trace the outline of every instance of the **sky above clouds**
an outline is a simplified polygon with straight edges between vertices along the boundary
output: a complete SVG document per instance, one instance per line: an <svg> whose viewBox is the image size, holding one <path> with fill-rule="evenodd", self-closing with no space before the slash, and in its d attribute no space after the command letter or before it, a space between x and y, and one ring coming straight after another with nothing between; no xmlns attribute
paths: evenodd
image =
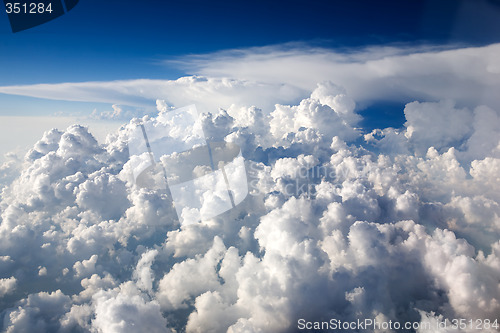
<svg viewBox="0 0 500 333"><path fill-rule="evenodd" d="M0 149L0 328L7 332L251 332L298 332L298 321L365 320L419 324L421 328L409 332L446 332L434 325L457 318L492 323L500 317L500 101L500 39L499 4L494 1L366 1L210 2L193 0L171 3L150 0L139 2L81 0L73 10L52 22L12 35L5 15L0 20ZM154 124L168 118L168 111L194 103L201 114L196 123L209 141L222 141L238 145L244 158L249 193L245 200L229 211L201 222L180 220L167 189L136 184L128 143L139 118ZM171 133L184 134L185 128L172 121ZM204 193L205 202L217 201L217 194ZM469 326L464 332L478 332Z"/></svg>
<svg viewBox="0 0 500 333"><path fill-rule="evenodd" d="M248 2L191 0L180 2L149 0L136 4L113 0L104 3L93 0L79 2L77 10L41 26L15 34L11 34L6 15L2 15L0 22L2 45L1 62L10 66L2 66L0 73L0 85L118 80L146 78L157 79L173 79L183 74L198 74L188 70L182 71L174 67L157 66L165 59L190 54L202 54L225 50L278 44L301 41L337 48L398 43L407 43L421 45L463 44L478 46L498 42L500 27L497 18L499 10L494 1L457 1L453 0L431 1L386 1L382 4L368 0L344 1L256 1Z"/></svg>

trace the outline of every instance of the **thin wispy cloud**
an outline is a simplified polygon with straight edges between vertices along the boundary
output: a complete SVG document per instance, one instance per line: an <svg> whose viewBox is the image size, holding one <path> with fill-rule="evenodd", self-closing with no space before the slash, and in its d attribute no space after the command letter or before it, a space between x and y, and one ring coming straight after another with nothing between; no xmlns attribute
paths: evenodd
<svg viewBox="0 0 500 333"><path fill-rule="evenodd" d="M283 84L265 83L228 78L209 78L201 76L191 76L173 80L150 80L146 79L123 81L46 84L22 86L16 86L0 87L0 93L61 100L96 102L142 107L151 107L156 99L164 99L169 105L180 106L196 103L209 109L217 111L217 107L228 107L233 104L244 105L251 104L257 100L258 107L271 108L276 101L284 102L298 99L305 92L295 87Z"/></svg>
<svg viewBox="0 0 500 333"><path fill-rule="evenodd" d="M151 101L160 98L175 106L181 106L202 100L208 107L228 107L232 104L246 105L250 104L269 109L276 103L293 103L306 96L321 81L331 81L344 87L351 97L362 106L381 100L408 102L415 100L431 100L452 99L466 106L485 104L495 108L500 106L496 93L500 90L500 60L497 56L500 52L500 43L482 47L448 48L444 50L431 46L416 47L396 46L367 48L359 50L337 50L308 47L302 44L283 45L224 51L211 54L189 56L165 61L169 66L176 65L197 76L181 78L177 80L125 80L119 81L46 84L0 87L0 93L73 101L89 101L138 106L150 105Z"/></svg>

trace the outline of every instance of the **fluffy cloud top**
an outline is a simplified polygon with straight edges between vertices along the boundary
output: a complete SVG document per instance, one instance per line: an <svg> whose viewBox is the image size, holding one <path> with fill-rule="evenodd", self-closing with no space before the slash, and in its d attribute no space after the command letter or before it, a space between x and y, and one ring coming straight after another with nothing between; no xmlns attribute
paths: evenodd
<svg viewBox="0 0 500 333"><path fill-rule="evenodd" d="M17 282L16 278L12 277L11 278L7 278L3 279L0 280L0 297L4 297L3 296L13 292L15 290L16 286L16 282Z"/></svg>
<svg viewBox="0 0 500 333"><path fill-rule="evenodd" d="M0 324L6 332L33 331L62 332L296 332L299 319L315 321L371 319L404 323L434 323L455 318L494 320L500 315L500 177L500 130L498 111L488 106L467 107L451 100L412 102L405 106L405 127L364 133L353 101L345 89L329 82L319 84L307 97L293 105L276 104L269 113L251 105L234 105L199 117L208 138L238 143L246 160L250 195L234 209L201 223L181 226L166 189L141 187L134 183L127 143L132 126L124 126L100 145L84 127L75 125L63 131L49 130L19 163L17 176L2 190L0 225ZM169 102L157 101L160 116L169 110Z"/></svg>

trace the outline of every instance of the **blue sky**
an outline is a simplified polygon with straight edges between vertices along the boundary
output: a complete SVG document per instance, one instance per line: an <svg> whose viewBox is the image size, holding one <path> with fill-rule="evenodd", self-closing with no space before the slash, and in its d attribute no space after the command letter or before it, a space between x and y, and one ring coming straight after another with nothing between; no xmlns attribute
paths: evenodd
<svg viewBox="0 0 500 333"><path fill-rule="evenodd" d="M500 13L498 3L491 1L353 1L164 1L149 0L138 2L82 0L73 10L52 22L12 35L5 13L0 18L0 58L2 65L0 71L0 85L70 82L143 78L174 79L185 73L173 67L159 66L162 59L183 55L214 52L219 50L276 44L294 41L301 41L334 48L397 43L426 44L451 44L484 45L500 40L500 20L495 19Z"/></svg>

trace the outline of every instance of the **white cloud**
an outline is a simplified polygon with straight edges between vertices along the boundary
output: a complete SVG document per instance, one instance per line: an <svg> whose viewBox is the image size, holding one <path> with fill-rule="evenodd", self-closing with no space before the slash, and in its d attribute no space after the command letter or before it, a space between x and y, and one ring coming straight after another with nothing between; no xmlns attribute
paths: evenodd
<svg viewBox="0 0 500 333"><path fill-rule="evenodd" d="M38 142L44 133L52 129L57 129L62 131L74 124L78 124L89 127L90 131L100 143L104 143L107 135L114 132L121 126L122 122L114 120L102 121L81 117L57 116L0 116L0 166L0 184L7 184L12 177L3 178L7 170L15 171L13 160L14 158L13 154L21 157ZM9 163L6 165L1 165L5 163Z"/></svg>
<svg viewBox="0 0 500 333"><path fill-rule="evenodd" d="M81 261L77 261L73 266L73 268L77 277L81 277L91 275L95 272L95 266L97 262L98 258L98 255L94 254L96 255L92 255L89 259Z"/></svg>
<svg viewBox="0 0 500 333"><path fill-rule="evenodd" d="M216 287L219 283L216 268L219 262L222 258L225 248L220 238L216 237L214 239L212 248L208 250L204 256L194 259L190 259L174 265L170 271L163 277L159 283L159 287L158 298L163 308L168 310L188 307L186 301L192 297L200 295L205 291Z"/></svg>
<svg viewBox="0 0 500 333"><path fill-rule="evenodd" d="M331 83L314 84L302 100L288 105L278 104L283 95L272 98L273 88L262 97L277 104L266 111L259 109L255 93L274 85L257 86L244 81L194 78L170 84L191 87L175 103L187 102L200 87L199 99L207 98L206 105L229 106L201 117L209 138L239 143L246 160L250 194L237 208L197 224L180 225L171 199L163 188L140 188L132 180L127 141L131 126L125 126L100 143L81 125L47 132L24 157L17 160L18 176L2 190L0 205L0 268L1 324L4 331L165 332L295 332L298 318L321 322L333 318L344 320L369 319L434 323L447 318L495 319L500 311L500 194L500 175L498 110L493 106L463 105L448 98L409 103L404 110L407 125L399 129L377 129L361 137L360 120L349 91ZM339 62L350 60L349 68L365 67L368 76L397 77L403 80L402 88L420 84L404 77L423 79L418 69L405 68L409 64L429 62L430 69L421 72L439 71L444 59L450 59L449 67L460 62L465 55L489 60L476 66L495 63L489 52L497 46L483 48L396 55L391 49L369 61L367 53L334 58ZM216 91L216 97L244 90L245 82L251 87L239 105L230 105L231 95L218 101L208 93ZM174 102L159 100L156 106L165 113ZM275 59L264 52L259 56L270 63ZM250 52L238 58L244 59L259 58ZM467 67L463 77L475 79ZM290 63L286 52L281 55L285 64ZM317 50L303 57L318 57ZM487 75L484 84L495 84Z"/></svg>
<svg viewBox="0 0 500 333"><path fill-rule="evenodd" d="M138 332L138 330L152 332L168 332L166 319L161 316L159 303L152 301L148 301L143 298L133 284L130 283L121 285L118 291L98 292L93 298L96 304L95 313L95 319L92 320L92 326L97 331L108 333Z"/></svg>
<svg viewBox="0 0 500 333"><path fill-rule="evenodd" d="M7 160L0 165L0 193L2 188L9 184L17 177L21 167L22 162L18 156L14 153L9 153L5 156Z"/></svg>
<svg viewBox="0 0 500 333"><path fill-rule="evenodd" d="M472 128L471 127L473 117L472 112L466 109L456 109L452 101L444 101L436 103L424 103L414 102L407 104L404 111L406 120L405 126L407 130L406 135L410 142L415 145L417 149L421 150L425 153L430 146L439 149L443 147L449 147L452 145L458 146L464 138L470 136Z"/></svg>
<svg viewBox="0 0 500 333"><path fill-rule="evenodd" d="M6 332L39 331L55 331L58 326L58 317L68 309L70 302L70 297L58 290L50 293L44 292L29 295L26 299L21 300L19 307L11 309L5 313L4 322L4 328Z"/></svg>
<svg viewBox="0 0 500 333"><path fill-rule="evenodd" d="M306 90L312 90L318 82L328 80L341 84L345 87L351 98L362 104L373 101L388 100L408 101L423 99L430 100L453 99L469 106L484 104L494 107L500 106L495 94L500 84L495 68L499 66L498 54L500 45L496 44L483 47L458 48L445 50L431 47L372 47L344 52L291 44L236 50L224 51L212 54L182 58L179 62L203 75L219 77L233 77L260 82L277 83L285 83Z"/></svg>
<svg viewBox="0 0 500 333"><path fill-rule="evenodd" d="M137 269L134 273L134 275L138 281L137 286L143 290L150 291L152 290L153 286L154 277L153 272L151 268L152 263L154 259L158 254L158 250L150 250L152 251L145 252L142 256L137 265Z"/></svg>
<svg viewBox="0 0 500 333"><path fill-rule="evenodd" d="M472 106L483 104L496 108L500 105L496 96L500 83L496 69L500 66L498 58L499 44L480 47L445 49L437 47L375 47L351 50L335 50L316 48L301 44L290 44L219 52L214 54L198 55L167 62L184 66L191 71L205 76L184 77L177 80L150 80L146 79L122 81L46 84L0 87L1 93L71 101L91 101L144 107L150 105L150 101L159 98L164 99L171 105L179 107L194 103L208 110L215 110L219 107L227 108L232 104L243 106L255 106L269 110L277 103L295 103L315 87L318 82L331 81L343 85L350 97L363 106L375 101L390 100L405 102L424 99L429 100L454 99L461 105Z"/></svg>
<svg viewBox="0 0 500 333"><path fill-rule="evenodd" d="M13 292L15 290L17 281L15 277L11 277L11 278L0 279L0 297L2 297Z"/></svg>
<svg viewBox="0 0 500 333"><path fill-rule="evenodd" d="M253 104L270 110L276 102L283 102L298 99L304 92L300 89L288 85L257 82L227 78L210 78L199 76L193 76L172 80L151 80L145 79L124 81L42 84L27 86L18 86L0 87L1 93L59 100L80 101L90 101L141 107L147 108L151 106L151 101L158 99L163 99L171 106L180 107L191 104L196 103L198 108L209 111L216 111L218 107L228 108L233 104L244 106Z"/></svg>
<svg viewBox="0 0 500 333"><path fill-rule="evenodd" d="M474 131L467 141L466 146L468 147L466 157L470 160L479 159L485 156L500 157L500 115L494 110L485 106L480 106L474 109L474 119L472 124Z"/></svg>
<svg viewBox="0 0 500 333"><path fill-rule="evenodd" d="M129 206L129 202L127 198L125 184L115 176L111 176L107 173L100 171L91 174L88 179L79 185L78 188L73 191L76 196L76 204L83 209L92 209L92 211L99 214L105 220L113 219L117 220L121 217ZM110 197L114 198L112 202L107 201Z"/></svg>

